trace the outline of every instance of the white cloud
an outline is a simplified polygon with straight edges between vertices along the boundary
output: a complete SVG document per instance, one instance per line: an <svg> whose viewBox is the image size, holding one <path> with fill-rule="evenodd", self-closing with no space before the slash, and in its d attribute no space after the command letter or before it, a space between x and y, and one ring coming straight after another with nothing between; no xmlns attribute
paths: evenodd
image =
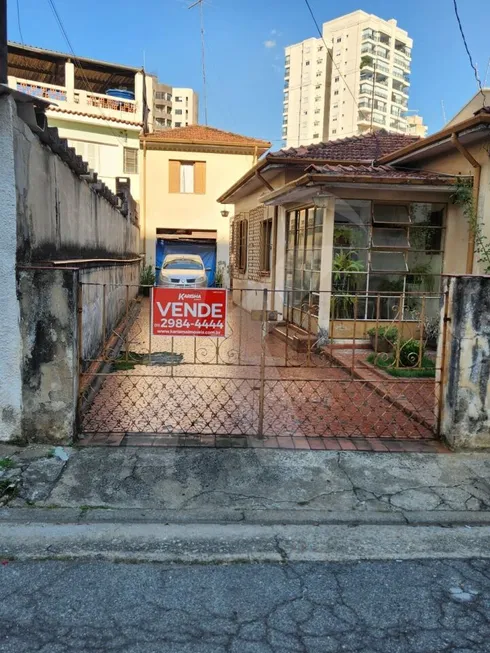
<svg viewBox="0 0 490 653"><path fill-rule="evenodd" d="M274 48L276 45L276 41L274 40L268 40L264 41L264 46L269 49Z"/></svg>

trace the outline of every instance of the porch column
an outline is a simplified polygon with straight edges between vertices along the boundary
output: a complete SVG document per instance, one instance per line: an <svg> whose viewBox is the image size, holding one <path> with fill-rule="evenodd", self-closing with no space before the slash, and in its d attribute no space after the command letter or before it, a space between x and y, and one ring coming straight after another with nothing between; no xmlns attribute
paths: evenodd
<svg viewBox="0 0 490 653"><path fill-rule="evenodd" d="M284 290L285 286L286 247L286 211L283 206L279 206L277 218L277 242L272 243L276 250L275 281L274 309L281 312L284 310L285 296Z"/></svg>
<svg viewBox="0 0 490 653"><path fill-rule="evenodd" d="M329 197L326 201L326 205L323 211L323 225L322 244L321 261L320 284L319 315L318 319L319 339L327 339L329 335L329 329L331 305L332 275L333 247L334 220L335 212L335 197Z"/></svg>
<svg viewBox="0 0 490 653"><path fill-rule="evenodd" d="M490 447L490 276L456 276L444 279L444 293L446 305L441 312L441 334L439 346L437 367L441 369L440 375L441 387L440 428L441 434L451 446L457 449L473 449Z"/></svg>
<svg viewBox="0 0 490 653"><path fill-rule="evenodd" d="M65 85L67 96L67 102L74 103L75 79L75 68L73 62L65 62Z"/></svg>

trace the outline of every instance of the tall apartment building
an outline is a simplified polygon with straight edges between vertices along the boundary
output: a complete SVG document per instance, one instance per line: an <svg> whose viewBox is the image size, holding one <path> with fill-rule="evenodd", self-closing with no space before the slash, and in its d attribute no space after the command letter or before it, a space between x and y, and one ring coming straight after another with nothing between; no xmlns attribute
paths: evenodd
<svg viewBox="0 0 490 653"><path fill-rule="evenodd" d="M177 128L195 124L198 124L198 95L193 89L172 87L168 85L161 83L154 77L154 96L153 107L154 129L158 130L175 127Z"/></svg>
<svg viewBox="0 0 490 653"><path fill-rule="evenodd" d="M288 147L351 136L382 128L399 133L407 133L408 127L405 115L408 105L412 41L406 32L398 27L395 19L386 20L359 10L323 24L323 39L311 38L286 48L283 119L282 135Z"/></svg>

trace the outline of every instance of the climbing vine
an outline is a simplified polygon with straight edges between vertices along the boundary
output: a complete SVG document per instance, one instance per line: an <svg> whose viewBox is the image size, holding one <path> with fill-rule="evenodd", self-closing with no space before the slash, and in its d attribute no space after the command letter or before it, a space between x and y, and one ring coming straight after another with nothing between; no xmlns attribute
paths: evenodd
<svg viewBox="0 0 490 653"><path fill-rule="evenodd" d="M478 218L473 195L473 185L471 181L467 179L458 179L455 189L451 197L453 203L462 207L464 216L467 220L475 241L475 252L478 258L478 262L483 266L483 272L490 275L490 243L487 236L483 232L482 227Z"/></svg>

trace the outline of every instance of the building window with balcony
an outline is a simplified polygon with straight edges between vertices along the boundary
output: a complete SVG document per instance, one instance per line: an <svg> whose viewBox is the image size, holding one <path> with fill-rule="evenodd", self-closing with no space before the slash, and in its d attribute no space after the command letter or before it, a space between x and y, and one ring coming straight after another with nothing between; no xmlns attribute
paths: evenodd
<svg viewBox="0 0 490 653"><path fill-rule="evenodd" d="M181 127L182 125L182 123L180 122L175 122L175 127L178 128L176 127Z"/></svg>
<svg viewBox="0 0 490 653"><path fill-rule="evenodd" d="M172 101L172 95L169 93L168 93L166 98L168 102L169 101Z"/></svg>
<svg viewBox="0 0 490 653"><path fill-rule="evenodd" d="M285 69L285 77L289 77L290 73L290 69L289 67Z"/></svg>
<svg viewBox="0 0 490 653"><path fill-rule="evenodd" d="M305 63L305 66L309 66L310 65L310 61L308 59Z"/></svg>
<svg viewBox="0 0 490 653"><path fill-rule="evenodd" d="M334 92L334 96L338 96L339 94L339 90L335 90Z"/></svg>
<svg viewBox="0 0 490 653"><path fill-rule="evenodd" d="M185 161L169 160L169 193L194 194L205 194L206 180L206 163L202 161Z"/></svg>
<svg viewBox="0 0 490 653"><path fill-rule="evenodd" d="M332 134L336 134L337 132L336 128L335 130L334 128L332 131Z"/></svg>
<svg viewBox="0 0 490 653"><path fill-rule="evenodd" d="M124 147L123 152L123 170L124 174L138 174L138 154L139 150L136 148L132 148Z"/></svg>
<svg viewBox="0 0 490 653"><path fill-rule="evenodd" d="M316 72L316 77L321 77L322 75L322 71L320 70Z"/></svg>
<svg viewBox="0 0 490 653"><path fill-rule="evenodd" d="M181 115L183 114L183 110L181 109L176 109L175 112L176 115Z"/></svg>
<svg viewBox="0 0 490 653"><path fill-rule="evenodd" d="M180 96L176 96L175 98L175 102L182 102L183 100L184 99Z"/></svg>
<svg viewBox="0 0 490 653"><path fill-rule="evenodd" d="M340 43L342 41L342 37L338 37L336 40L337 43Z"/></svg>
<svg viewBox="0 0 490 653"><path fill-rule="evenodd" d="M167 121L167 127L171 127L172 126L172 122L169 118Z"/></svg>

